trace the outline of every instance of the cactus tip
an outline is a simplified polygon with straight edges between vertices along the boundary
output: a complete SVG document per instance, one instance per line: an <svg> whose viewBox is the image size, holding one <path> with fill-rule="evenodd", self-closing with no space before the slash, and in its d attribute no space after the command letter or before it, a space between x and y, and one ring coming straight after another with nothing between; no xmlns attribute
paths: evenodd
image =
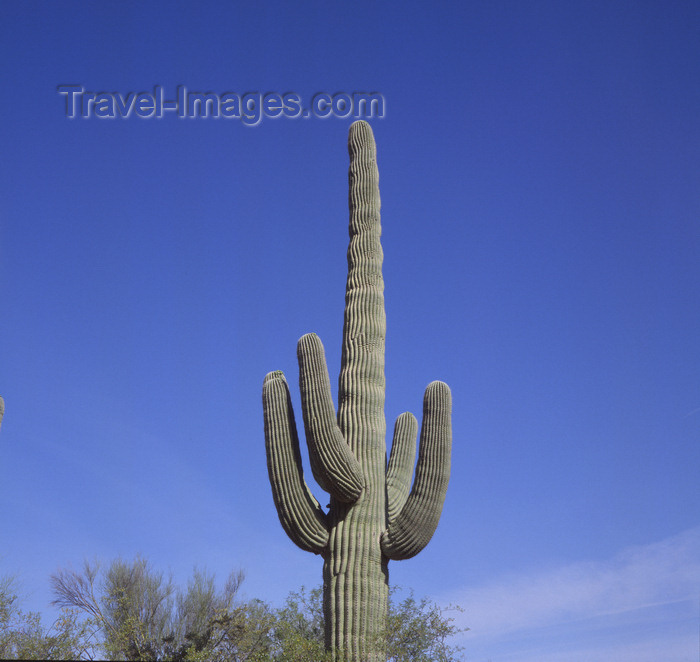
<svg viewBox="0 0 700 662"><path fill-rule="evenodd" d="M264 378L263 385L264 385L274 380L279 380L286 381L283 371L276 370L268 373Z"/></svg>
<svg viewBox="0 0 700 662"><path fill-rule="evenodd" d="M367 145L375 146L375 142L373 132L371 126L365 120L357 120L350 125L348 137L348 142L351 149L353 146L360 147Z"/></svg>
<svg viewBox="0 0 700 662"><path fill-rule="evenodd" d="M449 394L450 390L449 386L444 382L439 380L434 380L427 386L426 390L436 391L440 390Z"/></svg>

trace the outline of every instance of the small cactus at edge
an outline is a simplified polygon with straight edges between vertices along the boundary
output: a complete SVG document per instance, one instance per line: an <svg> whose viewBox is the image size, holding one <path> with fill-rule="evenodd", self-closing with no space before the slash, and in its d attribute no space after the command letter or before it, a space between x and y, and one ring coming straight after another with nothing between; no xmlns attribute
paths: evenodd
<svg viewBox="0 0 700 662"><path fill-rule="evenodd" d="M386 323L384 306L379 188L374 135L366 121L351 124L348 141L350 160L349 179L350 237L337 416L333 402L323 346L315 333L301 337L297 347L303 420L312 473L319 486L330 494L329 509L325 512L304 481L298 436L288 385L282 371L269 372L263 382L263 404L268 471L275 505L284 530L299 548L323 556L325 644L337 660L360 662L386 660L380 641L388 609L388 561L412 558L426 546L437 528L449 480L451 443L451 392L444 382L432 382L425 391L417 466L412 486L418 424L412 413L402 413L396 421L388 466L386 458L385 386L384 357Z"/></svg>

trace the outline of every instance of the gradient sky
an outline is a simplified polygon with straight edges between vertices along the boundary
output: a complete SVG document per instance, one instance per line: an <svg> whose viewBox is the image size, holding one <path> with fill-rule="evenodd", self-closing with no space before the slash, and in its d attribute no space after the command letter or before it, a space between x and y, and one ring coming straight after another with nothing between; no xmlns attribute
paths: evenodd
<svg viewBox="0 0 700 662"><path fill-rule="evenodd" d="M296 92L306 101L319 92L379 91L386 99L386 117L370 120L378 143L387 313L387 426L405 409L420 415L423 389L433 378L447 381L453 392L453 472L443 516L431 544L416 559L390 564L391 581L439 601L460 603L466 658L474 662L697 662L700 643L700 6L696 1L535 2L2 3L0 10L2 90L0 206L0 390L7 408L0 436L0 572L19 575L27 607L50 614L49 573L87 559L143 556L184 583L196 564L224 578L231 569L246 570L245 594L280 605L289 591L321 582L321 559L295 548L278 523L266 472L261 397L263 375L284 369L298 410L296 340L314 330L325 345L334 390L339 369L347 247L347 131L351 119L265 119L253 128L233 119L67 119L59 84L128 95L161 86L171 98L179 84L200 92Z"/></svg>

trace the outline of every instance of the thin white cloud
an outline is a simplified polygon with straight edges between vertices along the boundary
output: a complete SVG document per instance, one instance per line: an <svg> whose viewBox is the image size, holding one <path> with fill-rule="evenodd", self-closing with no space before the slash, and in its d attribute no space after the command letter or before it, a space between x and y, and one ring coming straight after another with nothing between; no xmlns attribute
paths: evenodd
<svg viewBox="0 0 700 662"><path fill-rule="evenodd" d="M463 641L473 653L490 650L500 655L484 655L483 660L526 660L525 643L540 648L530 659L569 662L579 659L583 662L620 662L624 660L696 661L698 657L698 604L700 600L700 526L660 542L626 549L609 561L581 562L549 570L504 577L492 583L463 590L450 596L449 602L460 604L465 610L457 620L459 625L471 629ZM666 654L655 658L653 651L666 650ZM684 621L682 628L672 619ZM656 627L663 619L665 623L663 628ZM469 659L482 660L469 654Z"/></svg>
<svg viewBox="0 0 700 662"><path fill-rule="evenodd" d="M492 662L698 662L698 643L696 637L688 636L670 639L642 637L638 640L600 645L580 642L575 646L567 646L560 649L547 651L543 650L490 655L482 659ZM480 662L483 657L474 657L468 654L467 659Z"/></svg>

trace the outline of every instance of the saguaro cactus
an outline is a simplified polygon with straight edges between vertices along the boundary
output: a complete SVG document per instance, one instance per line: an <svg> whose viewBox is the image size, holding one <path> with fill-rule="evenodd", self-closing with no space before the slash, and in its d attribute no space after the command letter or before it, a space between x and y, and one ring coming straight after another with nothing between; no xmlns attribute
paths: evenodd
<svg viewBox="0 0 700 662"><path fill-rule="evenodd" d="M400 414L396 422L388 467L386 457L384 348L386 328L383 291L380 204L375 142L370 126L362 120L351 124L348 142L350 158L349 180L350 238L337 418L334 408L323 346L315 333L301 337L297 349L304 425L312 472L319 486L330 494L328 513L324 511L304 481L296 424L287 383L282 371L268 373L263 382L263 403L268 470L275 504L283 528L298 547L323 556L324 609L326 646L339 658L359 662L386 659L379 642L388 606L388 561L412 558L426 546L437 527L449 480L451 440L451 395L446 383L432 382L425 391L416 477L411 487L416 448L417 421L411 413Z"/></svg>

